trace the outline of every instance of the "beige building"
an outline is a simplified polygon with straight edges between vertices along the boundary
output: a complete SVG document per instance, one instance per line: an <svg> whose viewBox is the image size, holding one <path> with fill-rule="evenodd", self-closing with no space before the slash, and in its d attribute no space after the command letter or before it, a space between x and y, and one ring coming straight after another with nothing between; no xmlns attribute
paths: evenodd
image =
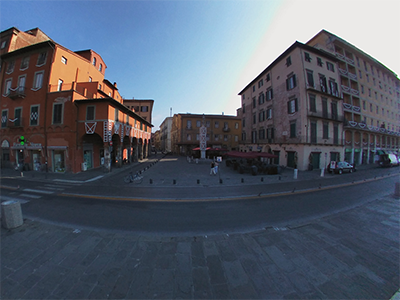
<svg viewBox="0 0 400 300"><path fill-rule="evenodd" d="M236 116L225 115L197 114L176 114L172 117L171 134L171 144L172 152L187 155L194 155L193 149L200 146L200 127L204 124L207 131L206 134L206 139L207 147L212 148L219 148L229 150L238 150L239 142L239 138L241 131L240 118Z"/></svg>
<svg viewBox="0 0 400 300"><path fill-rule="evenodd" d="M400 131L400 81L396 74L374 58L346 41L326 31L324 29L306 43L309 45L327 51L338 58L338 70L340 78L340 85L343 95L343 108L345 117L344 134L345 160L358 164L373 163L377 154L395 152L399 151Z"/></svg>
<svg viewBox="0 0 400 300"><path fill-rule="evenodd" d="M301 43L295 42L240 92L241 100L241 108L237 111L242 120L242 134L240 151L258 151L272 153L279 156L279 164L302 170L313 168L323 168L330 160L343 160L344 144L342 136L344 125L344 116L340 84L340 77L337 66L338 60L336 56Z"/></svg>
<svg viewBox="0 0 400 300"><path fill-rule="evenodd" d="M171 137L172 121L173 117L166 117L160 126L160 150L163 152L169 153L172 151L171 142Z"/></svg>

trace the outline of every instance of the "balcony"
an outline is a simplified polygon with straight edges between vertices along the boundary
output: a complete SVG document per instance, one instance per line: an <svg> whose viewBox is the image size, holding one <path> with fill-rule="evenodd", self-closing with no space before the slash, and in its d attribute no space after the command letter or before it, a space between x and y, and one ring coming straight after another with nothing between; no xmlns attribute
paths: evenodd
<svg viewBox="0 0 400 300"><path fill-rule="evenodd" d="M26 94L25 93L25 87L21 86L20 87L12 88L9 89L9 92L7 96L11 99L14 100L21 98L25 98Z"/></svg>
<svg viewBox="0 0 400 300"><path fill-rule="evenodd" d="M321 119L332 120L340 122L344 122L344 120L343 116L337 116L339 115L334 113L334 114L326 112L320 111L315 112L309 111L307 114L308 117L318 118Z"/></svg>
<svg viewBox="0 0 400 300"><path fill-rule="evenodd" d="M226 127L224 127L223 130L223 132L230 132L230 128Z"/></svg>
<svg viewBox="0 0 400 300"><path fill-rule="evenodd" d="M343 103L343 106L344 110L349 111L360 113L361 112L361 108L358 106L354 106L348 103Z"/></svg>
<svg viewBox="0 0 400 300"><path fill-rule="evenodd" d="M342 99L342 95L340 94L338 90L332 91L330 87L320 84L315 85L311 85L307 83L307 89L309 89L321 92L327 94L331 96L338 97L336 98Z"/></svg>
<svg viewBox="0 0 400 300"><path fill-rule="evenodd" d="M387 129L370 125L365 124L364 122L360 122L345 120L344 123L344 128L360 129L372 132L385 134L389 134L395 136L400 136L400 132L391 131Z"/></svg>

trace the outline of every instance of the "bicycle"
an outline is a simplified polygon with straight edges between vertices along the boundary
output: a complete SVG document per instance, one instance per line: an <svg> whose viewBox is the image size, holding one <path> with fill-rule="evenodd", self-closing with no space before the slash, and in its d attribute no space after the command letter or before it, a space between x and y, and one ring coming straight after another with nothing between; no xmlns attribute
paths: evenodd
<svg viewBox="0 0 400 300"><path fill-rule="evenodd" d="M130 183L135 182L133 183L138 184L142 183L143 179L143 176L142 176L137 172L134 176L132 170L124 179L125 184L126 183Z"/></svg>

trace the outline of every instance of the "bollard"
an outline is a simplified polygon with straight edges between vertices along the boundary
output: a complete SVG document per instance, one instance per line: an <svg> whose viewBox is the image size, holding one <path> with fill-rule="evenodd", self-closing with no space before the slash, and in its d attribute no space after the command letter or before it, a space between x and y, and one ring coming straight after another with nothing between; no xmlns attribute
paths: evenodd
<svg viewBox="0 0 400 300"><path fill-rule="evenodd" d="M9 200L11 201L6 201L2 203L1 204L2 226L7 229L12 229L20 226L23 224L23 220L22 215L20 202L19 201Z"/></svg>
<svg viewBox="0 0 400 300"><path fill-rule="evenodd" d="M197 180L197 184L200 184L200 180L198 178Z"/></svg>
<svg viewBox="0 0 400 300"><path fill-rule="evenodd" d="M322 168L321 170L320 177L324 177L325 172L325 168Z"/></svg>
<svg viewBox="0 0 400 300"><path fill-rule="evenodd" d="M173 183L175 186L176 183L176 179L173 179Z"/></svg>
<svg viewBox="0 0 400 300"><path fill-rule="evenodd" d="M244 183L244 178L241 178L241 183Z"/></svg>
<svg viewBox="0 0 400 300"><path fill-rule="evenodd" d="M151 180L150 178L150 184L154 183L153 182L152 178Z"/></svg>
<svg viewBox="0 0 400 300"><path fill-rule="evenodd" d="M220 184L224 183L223 182L223 180L221 179L219 179Z"/></svg>
<svg viewBox="0 0 400 300"><path fill-rule="evenodd" d="M280 177L279 175L278 180L281 180L281 176Z"/></svg>
<svg viewBox="0 0 400 300"><path fill-rule="evenodd" d="M294 177L292 178L297 179L298 173L298 169L294 169Z"/></svg>
<svg viewBox="0 0 400 300"><path fill-rule="evenodd" d="M261 182L265 181L264 180L263 176L262 178L261 176Z"/></svg>
<svg viewBox="0 0 400 300"><path fill-rule="evenodd" d="M396 182L395 185L395 190L394 195L396 198L400 198L400 183L398 182Z"/></svg>

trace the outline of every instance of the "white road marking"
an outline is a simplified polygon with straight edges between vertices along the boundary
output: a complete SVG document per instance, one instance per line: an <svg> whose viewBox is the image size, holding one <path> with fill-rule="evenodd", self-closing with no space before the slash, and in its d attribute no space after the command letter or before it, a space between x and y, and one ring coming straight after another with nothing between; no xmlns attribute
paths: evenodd
<svg viewBox="0 0 400 300"><path fill-rule="evenodd" d="M22 190L26 192L31 192L45 194L54 194L54 191L39 190L26 188Z"/></svg>

